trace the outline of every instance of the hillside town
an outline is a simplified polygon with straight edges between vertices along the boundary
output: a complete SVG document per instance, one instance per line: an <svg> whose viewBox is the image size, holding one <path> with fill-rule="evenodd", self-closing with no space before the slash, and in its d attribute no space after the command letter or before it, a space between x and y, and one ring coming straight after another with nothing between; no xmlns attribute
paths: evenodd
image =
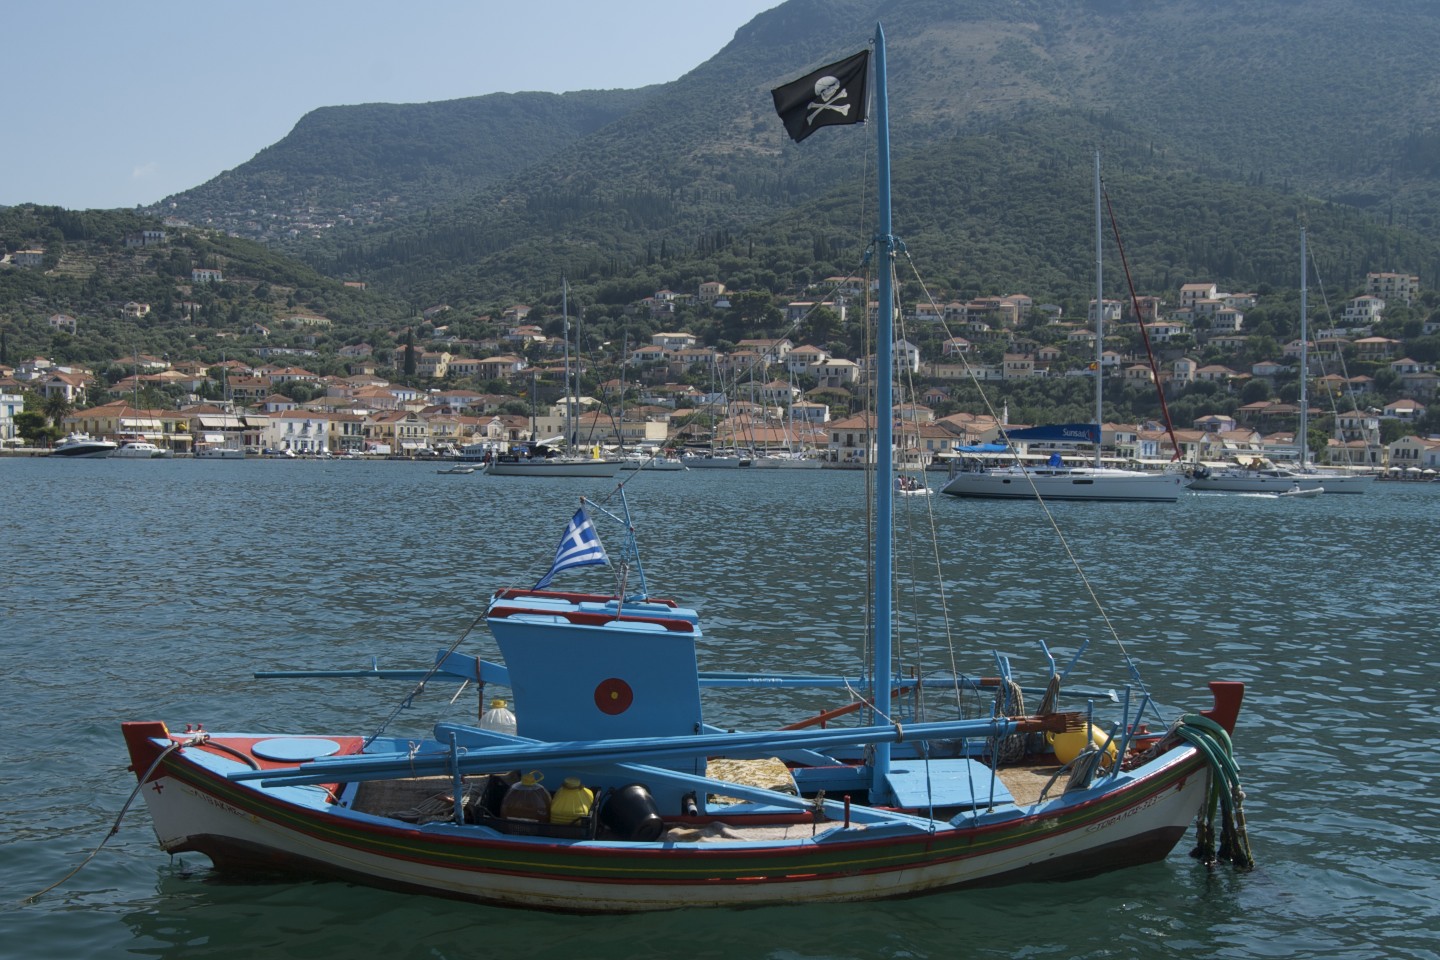
<svg viewBox="0 0 1440 960"><path fill-rule="evenodd" d="M644 343L598 361L570 354L570 343L546 331L557 319L514 304L491 322L493 337L466 340L451 333L445 304L425 310L424 340L380 361L366 342L320 349L315 333L330 326L324 317L294 316L230 333L226 359L211 363L145 355L115 357L110 367L131 371L110 383L92 368L35 357L0 368L0 443L7 449L43 446L61 433L146 440L174 455L192 455L208 447L303 456L455 456L466 450L504 451L560 435L587 446L626 450L716 449L792 453L846 466L862 460L874 420L862 399L875 367L873 356L847 357L787 336L742 339L723 350L680 328L654 334ZM1206 382L1225 395L1257 395L1231 414L1207 414L1169 431L1159 422L1103 424L1105 455L1143 465L1239 461L1262 457L1281 463L1298 459L1298 406L1277 396L1297 379L1301 353L1308 350L1310 418L1329 425L1330 439L1318 462L1376 471L1440 468L1440 440L1410 434L1382 443L1382 422L1412 423L1422 418L1440 380L1435 363L1410 358L1405 341L1375 334L1389 304L1413 305L1421 293L1417 276L1371 272L1365 293L1348 301L1338 322L1249 363L1210 361L1255 353L1244 317L1261 299L1254 293L1227 293L1211 282L1184 283L1173 306L1154 296L1100 304L1106 343L1097 351L1095 301L1085 322L1065 319L1063 308L1019 294L940 303L916 302L903 311L895 362L914 389L893 412L906 458L928 467L960 447L993 442L1010 423L1007 413L954 411L951 393L959 383L1008 383L1038 378L1102 376L1107 384L1160 386L1169 397ZM772 304L794 332L819 310L843 325L858 309L876 313L863 281L833 276L814 286L818 297ZM736 292L713 280L688 293L660 289L627 309L655 325L681 321L694 309L727 311ZM48 318L51 328L73 334L80 320L60 313ZM195 285L224 282L222 270L196 267ZM343 363L344 375L313 373L305 362ZM144 317L149 304L125 303L125 316ZM590 396L570 387L584 378L599 386ZM42 257L43 251L18 251L12 264ZM543 385L551 401L534 410L537 385ZM1417 333L1431 337L1440 324L1426 319ZM603 383L590 373L603 367L616 373ZM1146 336L1159 363L1152 365L1142 343ZM1382 395L1378 373L1398 396Z"/></svg>

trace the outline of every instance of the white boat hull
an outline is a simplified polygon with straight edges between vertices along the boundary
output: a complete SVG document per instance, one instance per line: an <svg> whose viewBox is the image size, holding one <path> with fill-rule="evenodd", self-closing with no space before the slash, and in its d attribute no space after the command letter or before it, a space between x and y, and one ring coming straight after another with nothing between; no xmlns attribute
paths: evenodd
<svg viewBox="0 0 1440 960"><path fill-rule="evenodd" d="M119 446L116 442L94 438L81 434L72 434L50 451L49 456L73 459L98 459L110 457Z"/></svg>
<svg viewBox="0 0 1440 960"><path fill-rule="evenodd" d="M140 459L145 460L169 457L169 451L149 442L135 442L131 441L121 445L110 454L111 459Z"/></svg>
<svg viewBox="0 0 1440 960"><path fill-rule="evenodd" d="M950 888L1074 878L1165 858L1205 804L1211 775L1192 747L1178 748L1123 778L1121 784L1010 811L1010 816L982 812L973 823L933 821L933 830L838 826L812 837L808 825L797 839L628 842L507 836L485 827L439 822L417 826L348 810L321 787L264 787L225 780L224 772L246 768L240 762L187 747L168 757L142 789L162 848L172 853L199 851L223 870L301 873L495 904L576 912L625 912L788 903L876 900ZM132 752L139 773L150 766Z"/></svg>
<svg viewBox="0 0 1440 960"><path fill-rule="evenodd" d="M1252 471L1240 469L1218 471L1206 476L1197 476L1191 482L1190 489L1199 492L1269 493L1278 494L1287 493L1298 486L1303 491L1321 489L1326 493L1360 494L1366 492L1374 477L1362 475L1327 474L1315 472L1302 472L1288 470Z"/></svg>
<svg viewBox="0 0 1440 960"><path fill-rule="evenodd" d="M1289 491L1298 485L1302 491L1319 487L1318 481L1304 479L1297 476L1264 475L1239 471L1222 471L1208 476L1197 476L1191 481L1190 490L1201 492L1273 493L1277 494Z"/></svg>
<svg viewBox="0 0 1440 960"><path fill-rule="evenodd" d="M718 456L687 456L682 458L682 462L689 468L700 469L734 469L744 467L751 467L752 459L733 456L716 455Z"/></svg>
<svg viewBox="0 0 1440 960"><path fill-rule="evenodd" d="M1301 473L1302 488L1307 480L1319 485L1326 494L1363 494L1369 489L1375 478L1367 475L1354 475L1315 471Z"/></svg>
<svg viewBox="0 0 1440 960"><path fill-rule="evenodd" d="M486 474L498 476L569 477L610 478L616 476L621 468L621 461L597 459L570 459L562 458L538 459L513 461L500 459L492 460L486 467Z"/></svg>
<svg viewBox="0 0 1440 960"><path fill-rule="evenodd" d="M622 470L637 470L671 472L685 471L688 467L678 459L668 458L627 458L622 464Z"/></svg>
<svg viewBox="0 0 1440 960"><path fill-rule="evenodd" d="M822 468L822 463L818 460L795 457L757 457L751 463L752 469L818 469Z"/></svg>
<svg viewBox="0 0 1440 960"><path fill-rule="evenodd" d="M998 499L1034 499L1037 494L1045 500L1175 502L1185 486L1185 478L1176 473L1152 473L1105 468L1039 468L1025 469L1004 467L957 473L942 489L943 493L959 497Z"/></svg>

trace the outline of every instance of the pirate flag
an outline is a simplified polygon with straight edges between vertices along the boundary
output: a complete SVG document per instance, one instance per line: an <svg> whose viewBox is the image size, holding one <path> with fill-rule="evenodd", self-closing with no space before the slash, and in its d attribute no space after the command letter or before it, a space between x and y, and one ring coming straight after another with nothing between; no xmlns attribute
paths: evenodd
<svg viewBox="0 0 1440 960"><path fill-rule="evenodd" d="M805 77L773 89L772 94L776 110L792 139L799 143L821 126L861 123L865 118L867 74L869 51L865 50L846 59L824 67Z"/></svg>

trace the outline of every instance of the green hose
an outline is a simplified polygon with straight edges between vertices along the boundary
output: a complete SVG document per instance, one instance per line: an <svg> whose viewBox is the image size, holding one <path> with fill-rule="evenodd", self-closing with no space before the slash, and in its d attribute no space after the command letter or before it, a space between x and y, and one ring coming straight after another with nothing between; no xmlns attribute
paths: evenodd
<svg viewBox="0 0 1440 960"><path fill-rule="evenodd" d="M1227 731L1211 719L1199 715L1189 714L1182 717L1172 730L1177 737L1192 745L1206 761L1212 772L1210 789L1204 812L1197 819L1197 845L1191 854L1209 865L1227 861L1238 869L1250 869L1255 865L1247 833L1243 807L1244 792L1241 787L1238 763L1234 760L1232 743ZM1215 846L1216 812L1220 815L1219 850Z"/></svg>

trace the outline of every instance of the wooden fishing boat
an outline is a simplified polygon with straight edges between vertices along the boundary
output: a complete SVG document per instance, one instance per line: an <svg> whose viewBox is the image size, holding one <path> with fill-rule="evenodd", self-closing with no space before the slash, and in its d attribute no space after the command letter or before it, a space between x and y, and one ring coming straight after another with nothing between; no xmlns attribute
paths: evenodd
<svg viewBox="0 0 1440 960"><path fill-rule="evenodd" d="M1204 715L1163 716L1147 694L1114 696L1075 687L1038 638L1049 672L1029 689L997 654L998 677L905 676L892 666L893 482L873 483L875 555L871 664L862 676L711 672L700 669L701 618L695 609L649 595L623 485L620 515L585 500L566 527L549 570L532 589L504 589L493 594L484 617L501 655L497 663L460 651L461 638L423 671L354 671L414 683L407 705L431 683L480 684L480 704L499 686L514 698L514 724L439 722L425 740L373 734L173 731L160 721L127 722L122 728L138 783L165 851L203 853L221 870L335 877L371 885L504 905L581 912L624 912L699 907L871 900L981 885L1078 877L1165 858L1199 817L1202 849L1213 859L1215 810L1221 812L1221 856L1248 864L1238 780L1228 741L1244 694L1240 683L1210 683L1215 705ZM897 249L890 222L883 30L876 28L873 72L867 51L776 90L776 106L788 123L824 125L863 118L865 73L874 73L882 196L877 258L888 265ZM784 728L747 732L710 724L701 705L707 690L736 687L771 699L782 689L870 689L861 699ZM556 573L599 564L620 572L614 594L552 590ZM624 530L621 558L612 565L587 507ZM916 694L928 689L957 692L954 716L921 713ZM893 474L892 418L879 416L877 477ZM892 336L881 331L878 369L893 369ZM1061 711L1065 695L1107 706ZM880 378L876 404L893 407L891 386ZM880 302L893 298L893 278L883 271ZM1033 712L1019 706L1026 694L1044 697ZM966 713L981 695L995 702Z"/></svg>

